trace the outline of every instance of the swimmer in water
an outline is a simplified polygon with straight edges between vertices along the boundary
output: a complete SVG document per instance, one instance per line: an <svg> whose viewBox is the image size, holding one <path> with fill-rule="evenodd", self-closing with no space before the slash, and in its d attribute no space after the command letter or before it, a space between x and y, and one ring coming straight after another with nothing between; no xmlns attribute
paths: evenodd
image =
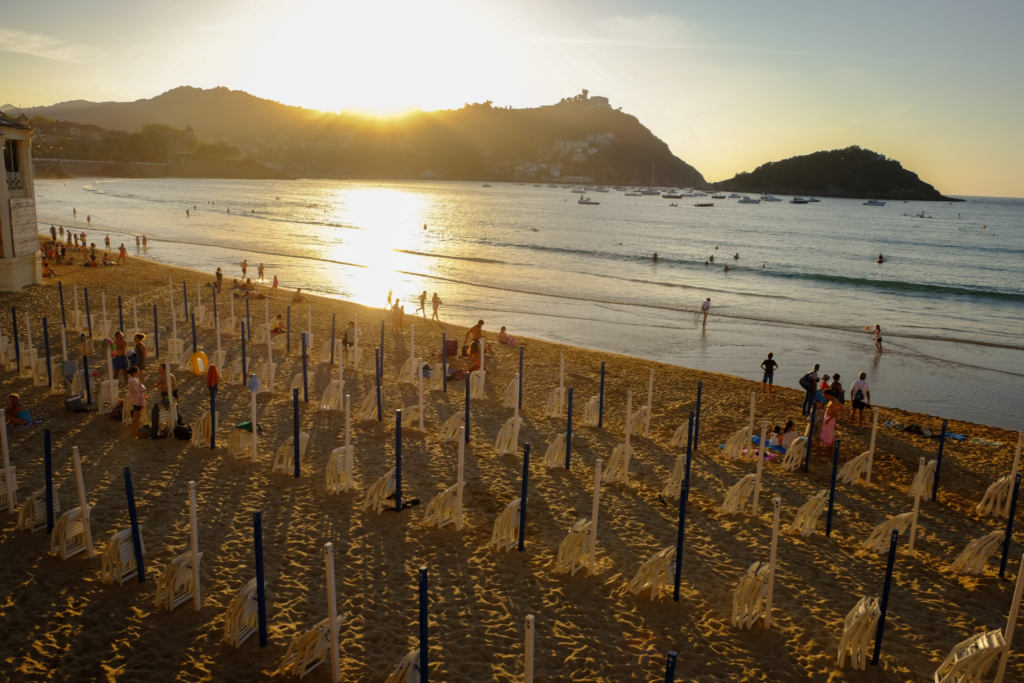
<svg viewBox="0 0 1024 683"><path fill-rule="evenodd" d="M738 252L733 256L734 260L738 260L740 258Z"/></svg>
<svg viewBox="0 0 1024 683"><path fill-rule="evenodd" d="M657 252L655 252L652 257L652 260L656 262L658 261L658 256Z"/></svg>
<svg viewBox="0 0 1024 683"><path fill-rule="evenodd" d="M726 272L728 272L730 269L728 265L727 265L723 267L723 271Z"/></svg>
<svg viewBox="0 0 1024 683"><path fill-rule="evenodd" d="M714 257L712 254L709 259L709 261L713 263L714 261Z"/></svg>
<svg viewBox="0 0 1024 683"><path fill-rule="evenodd" d="M879 256L876 262L878 263L882 263L884 262L884 258L882 254L879 254Z"/></svg>

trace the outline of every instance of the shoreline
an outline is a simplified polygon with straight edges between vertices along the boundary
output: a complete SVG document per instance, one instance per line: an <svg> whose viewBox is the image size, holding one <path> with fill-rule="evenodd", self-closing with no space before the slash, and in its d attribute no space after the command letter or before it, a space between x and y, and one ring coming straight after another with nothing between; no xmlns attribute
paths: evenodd
<svg viewBox="0 0 1024 683"><path fill-rule="evenodd" d="M886 420L932 425L935 417L881 408L872 485L839 486L832 538L815 537L781 536L772 630L740 631L729 624L732 589L750 562L767 558L773 496L783 498L783 529L805 500L830 484L831 454L815 449L808 474L781 471L778 458L765 462L758 515L729 516L718 510L727 489L756 468L749 460L726 462L717 446L749 419L750 391L759 384L741 378L523 337L526 365L519 456L496 456L493 439L512 411L501 406L504 388L518 370L517 350L498 346L498 369L488 372L484 400L474 401L466 459L465 528L424 529L420 523L427 500L454 482L456 450L437 436L441 421L464 406L463 383L451 383L447 394L425 389L426 431L403 429L403 490L421 504L400 515L362 511L367 488L393 465L394 433L376 421L352 423L356 491L328 496L323 482L327 456L342 440L344 417L316 410L320 392L338 372L316 362L334 314L343 323L358 312L366 349L376 345L384 311L312 294L314 345L310 363L310 405L300 402L300 427L311 435L300 479L270 473L271 454L292 432L292 403L285 388L301 367L295 334L291 354L276 354L278 392L259 395L260 463L225 457L228 426L248 419L248 391L223 384L218 396L222 445L212 453L175 441L131 441L126 429L103 416L64 414L60 398L4 372L3 379L44 422L38 429L9 431L21 498L42 487L41 429L53 430L55 476L64 510L76 505L69 447L80 446L97 551L127 520L121 467L131 466L146 549L148 583L107 586L97 580L100 560L44 558L49 538L13 531L14 515L0 514L0 544L10 561L0 586L16 608L0 612L5 632L0 668L22 678L146 677L151 680L270 680L290 638L325 618L321 548L327 540L336 546L339 612L349 618L341 630L343 677L354 680L382 679L415 642L416 568L430 567L431 665L436 680L518 681L522 674L522 621L527 613L537 616L537 673L546 680L596 681L656 678L669 649L688 652L677 672L688 679L712 672L735 681L825 679L857 682L864 673L834 667L843 618L861 596L878 594L886 559L858 547L873 526L912 507L906 491L921 456L933 460L938 441L882 427ZM998 553L979 577L957 577L944 569L969 540L1005 527L1005 518L978 517L973 510L988 484L1007 472L1017 443L1015 432L951 420L948 430L1004 442L1001 447L946 440L938 504L923 501L915 559L899 554L878 681L928 677L953 646L982 629L1002 628L1014 585L997 579ZM696 381L704 381L700 446L694 457L684 561L682 610L669 599L630 595L622 589L645 559L674 542L678 511L658 498L683 448L669 446L670 437L695 406ZM557 547L578 518L589 517L595 458L607 461L622 435L627 390L634 393L634 410L645 404L649 370L656 371L650 439L635 435L629 484L606 484L602 492L596 576L555 574ZM107 292L108 317L117 323L116 296L121 293L130 327L132 295L159 305L161 358L167 353L168 275L180 306L182 277L193 292L198 271L130 257L127 268L57 267L69 309L73 283L89 287L95 320L100 317L97 290ZM263 511L271 646L261 651L253 638L237 651L220 643L226 604L252 577L251 510ZM152 606L155 578L188 545L187 481L198 483L204 607L198 614L186 605L169 614ZM519 494L522 444L533 444L525 554L486 549L496 515ZM546 445L566 429L564 420L543 417L543 402L557 382L560 354L576 398L572 468L548 470L541 465ZM395 383L411 339L385 332L384 414L416 402L414 387ZM0 296L0 302L32 315L33 342L40 348L41 316L60 320L56 281ZM775 397L756 398L756 427L798 418L802 392L780 387ZM202 379L177 370L183 415L194 424L208 406ZM840 466L867 448L871 428L849 427L845 410L836 432L841 440ZM461 342L465 326L416 322L416 347L427 358L445 331ZM607 362L604 429L582 426L583 405L599 388L601 360ZM374 386L371 374L345 373L354 408ZM238 355L238 335L224 337L229 361ZM216 348L211 331L200 331L201 347ZM31 625L61 623L44 638ZM59 333L50 325L51 352L60 353ZM143 330L152 331L152 312L140 311ZM1015 576L1020 547L1013 545L1009 570ZM291 296L270 299L274 316ZM306 326L301 308L293 321L296 331ZM265 308L257 302L250 310L258 323ZM1009 666L1024 666L1024 654L1016 652ZM262 359L265 348L256 344L248 353ZM145 381L154 397L152 366Z"/></svg>

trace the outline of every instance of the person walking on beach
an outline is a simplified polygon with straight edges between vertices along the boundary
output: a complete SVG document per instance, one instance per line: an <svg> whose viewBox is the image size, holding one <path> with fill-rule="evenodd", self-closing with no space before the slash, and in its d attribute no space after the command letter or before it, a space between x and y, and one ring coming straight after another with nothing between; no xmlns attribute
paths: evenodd
<svg viewBox="0 0 1024 683"><path fill-rule="evenodd" d="M56 227L52 224L50 228L50 233L53 241L56 241L57 237Z"/></svg>
<svg viewBox="0 0 1024 683"><path fill-rule="evenodd" d="M482 335L482 328L484 324L484 320L478 320L477 324L468 330L464 340L464 344L468 344L471 337L475 341L480 339Z"/></svg>
<svg viewBox="0 0 1024 683"><path fill-rule="evenodd" d="M277 291L278 289L278 278L276 274L273 279L272 287L271 292L273 293Z"/></svg>
<svg viewBox="0 0 1024 683"><path fill-rule="evenodd" d="M247 270L247 259L240 264L242 272L242 278L245 279Z"/></svg>
<svg viewBox="0 0 1024 683"><path fill-rule="evenodd" d="M703 314L703 325L706 326L706 322L708 314L711 304L711 299L707 297L706 301L701 304L701 310Z"/></svg>
<svg viewBox="0 0 1024 683"><path fill-rule="evenodd" d="M833 380L830 388L833 397L839 404L845 404L845 391L840 382L840 374L834 374L832 380Z"/></svg>
<svg viewBox="0 0 1024 683"><path fill-rule="evenodd" d="M433 294L432 303L433 311L432 320L437 320L439 323L439 306L443 303L436 292Z"/></svg>
<svg viewBox="0 0 1024 683"><path fill-rule="evenodd" d="M264 275L265 271L264 264L262 263L261 262L258 268L258 278L262 283L264 280Z"/></svg>
<svg viewBox="0 0 1024 683"><path fill-rule="evenodd" d="M773 359L773 353L769 352L766 359L760 366L764 372L762 382L762 392L766 394L774 394L773 380L774 370L779 366Z"/></svg>
<svg viewBox="0 0 1024 683"><path fill-rule="evenodd" d="M419 297L420 304L417 312L422 311L425 318L425 307L427 296L427 292L425 289Z"/></svg>
<svg viewBox="0 0 1024 683"><path fill-rule="evenodd" d="M132 424L131 433L133 438L137 438L140 425L141 417L146 408L146 389L139 376L141 370L137 367L133 366L126 369L126 374L128 378L129 401L132 407Z"/></svg>
<svg viewBox="0 0 1024 683"><path fill-rule="evenodd" d="M817 384L819 379L818 372L820 368L820 364L815 364L812 370L804 375L799 381L800 386L805 390L805 396L802 408L802 414L805 416L809 415L814 401L817 388Z"/></svg>
<svg viewBox="0 0 1024 683"><path fill-rule="evenodd" d="M148 240L145 234L142 237L142 242L143 248L144 250L148 248Z"/></svg>
<svg viewBox="0 0 1024 683"><path fill-rule="evenodd" d="M850 422L852 425L854 415L857 415L858 426L863 426L863 414L864 408L868 406L870 402L870 388L866 378L866 373L861 372L858 379L851 385L852 408Z"/></svg>
<svg viewBox="0 0 1024 683"><path fill-rule="evenodd" d="M882 343L882 332L879 325L875 325L874 338L876 348L878 352L883 352Z"/></svg>
<svg viewBox="0 0 1024 683"><path fill-rule="evenodd" d="M392 308L393 310L392 299L393 291L389 290L387 297L387 308Z"/></svg>
<svg viewBox="0 0 1024 683"><path fill-rule="evenodd" d="M110 246L111 242L110 241L109 235L107 235L104 241L106 246L106 250L108 250L109 251L111 247Z"/></svg>
<svg viewBox="0 0 1024 683"><path fill-rule="evenodd" d="M135 239L136 243L136 245L137 251L140 247L140 238L137 234Z"/></svg>
<svg viewBox="0 0 1024 683"><path fill-rule="evenodd" d="M59 233L61 241L62 240L64 239L64 230L62 224L59 228Z"/></svg>
<svg viewBox="0 0 1024 683"><path fill-rule="evenodd" d="M118 265L124 259L124 265L127 265L127 251L123 243L119 246L119 255L117 261Z"/></svg>

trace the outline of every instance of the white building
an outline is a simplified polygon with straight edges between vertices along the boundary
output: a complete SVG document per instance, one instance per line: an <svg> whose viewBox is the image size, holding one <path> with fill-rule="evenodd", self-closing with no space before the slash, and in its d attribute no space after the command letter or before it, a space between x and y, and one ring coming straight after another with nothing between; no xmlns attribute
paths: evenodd
<svg viewBox="0 0 1024 683"><path fill-rule="evenodd" d="M16 121L0 116L0 139L3 145L4 182L0 186L0 291L17 291L29 285L42 283L42 272L36 213L34 184L31 159L31 142L33 131L24 121Z"/></svg>

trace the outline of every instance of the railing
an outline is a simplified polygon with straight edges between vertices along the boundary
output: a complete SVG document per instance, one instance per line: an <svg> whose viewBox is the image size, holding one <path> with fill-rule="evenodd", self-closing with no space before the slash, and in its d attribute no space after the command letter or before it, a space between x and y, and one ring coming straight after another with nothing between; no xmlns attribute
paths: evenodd
<svg viewBox="0 0 1024 683"><path fill-rule="evenodd" d="M20 172L6 172L6 182L8 189L18 189L22 188L22 177Z"/></svg>

